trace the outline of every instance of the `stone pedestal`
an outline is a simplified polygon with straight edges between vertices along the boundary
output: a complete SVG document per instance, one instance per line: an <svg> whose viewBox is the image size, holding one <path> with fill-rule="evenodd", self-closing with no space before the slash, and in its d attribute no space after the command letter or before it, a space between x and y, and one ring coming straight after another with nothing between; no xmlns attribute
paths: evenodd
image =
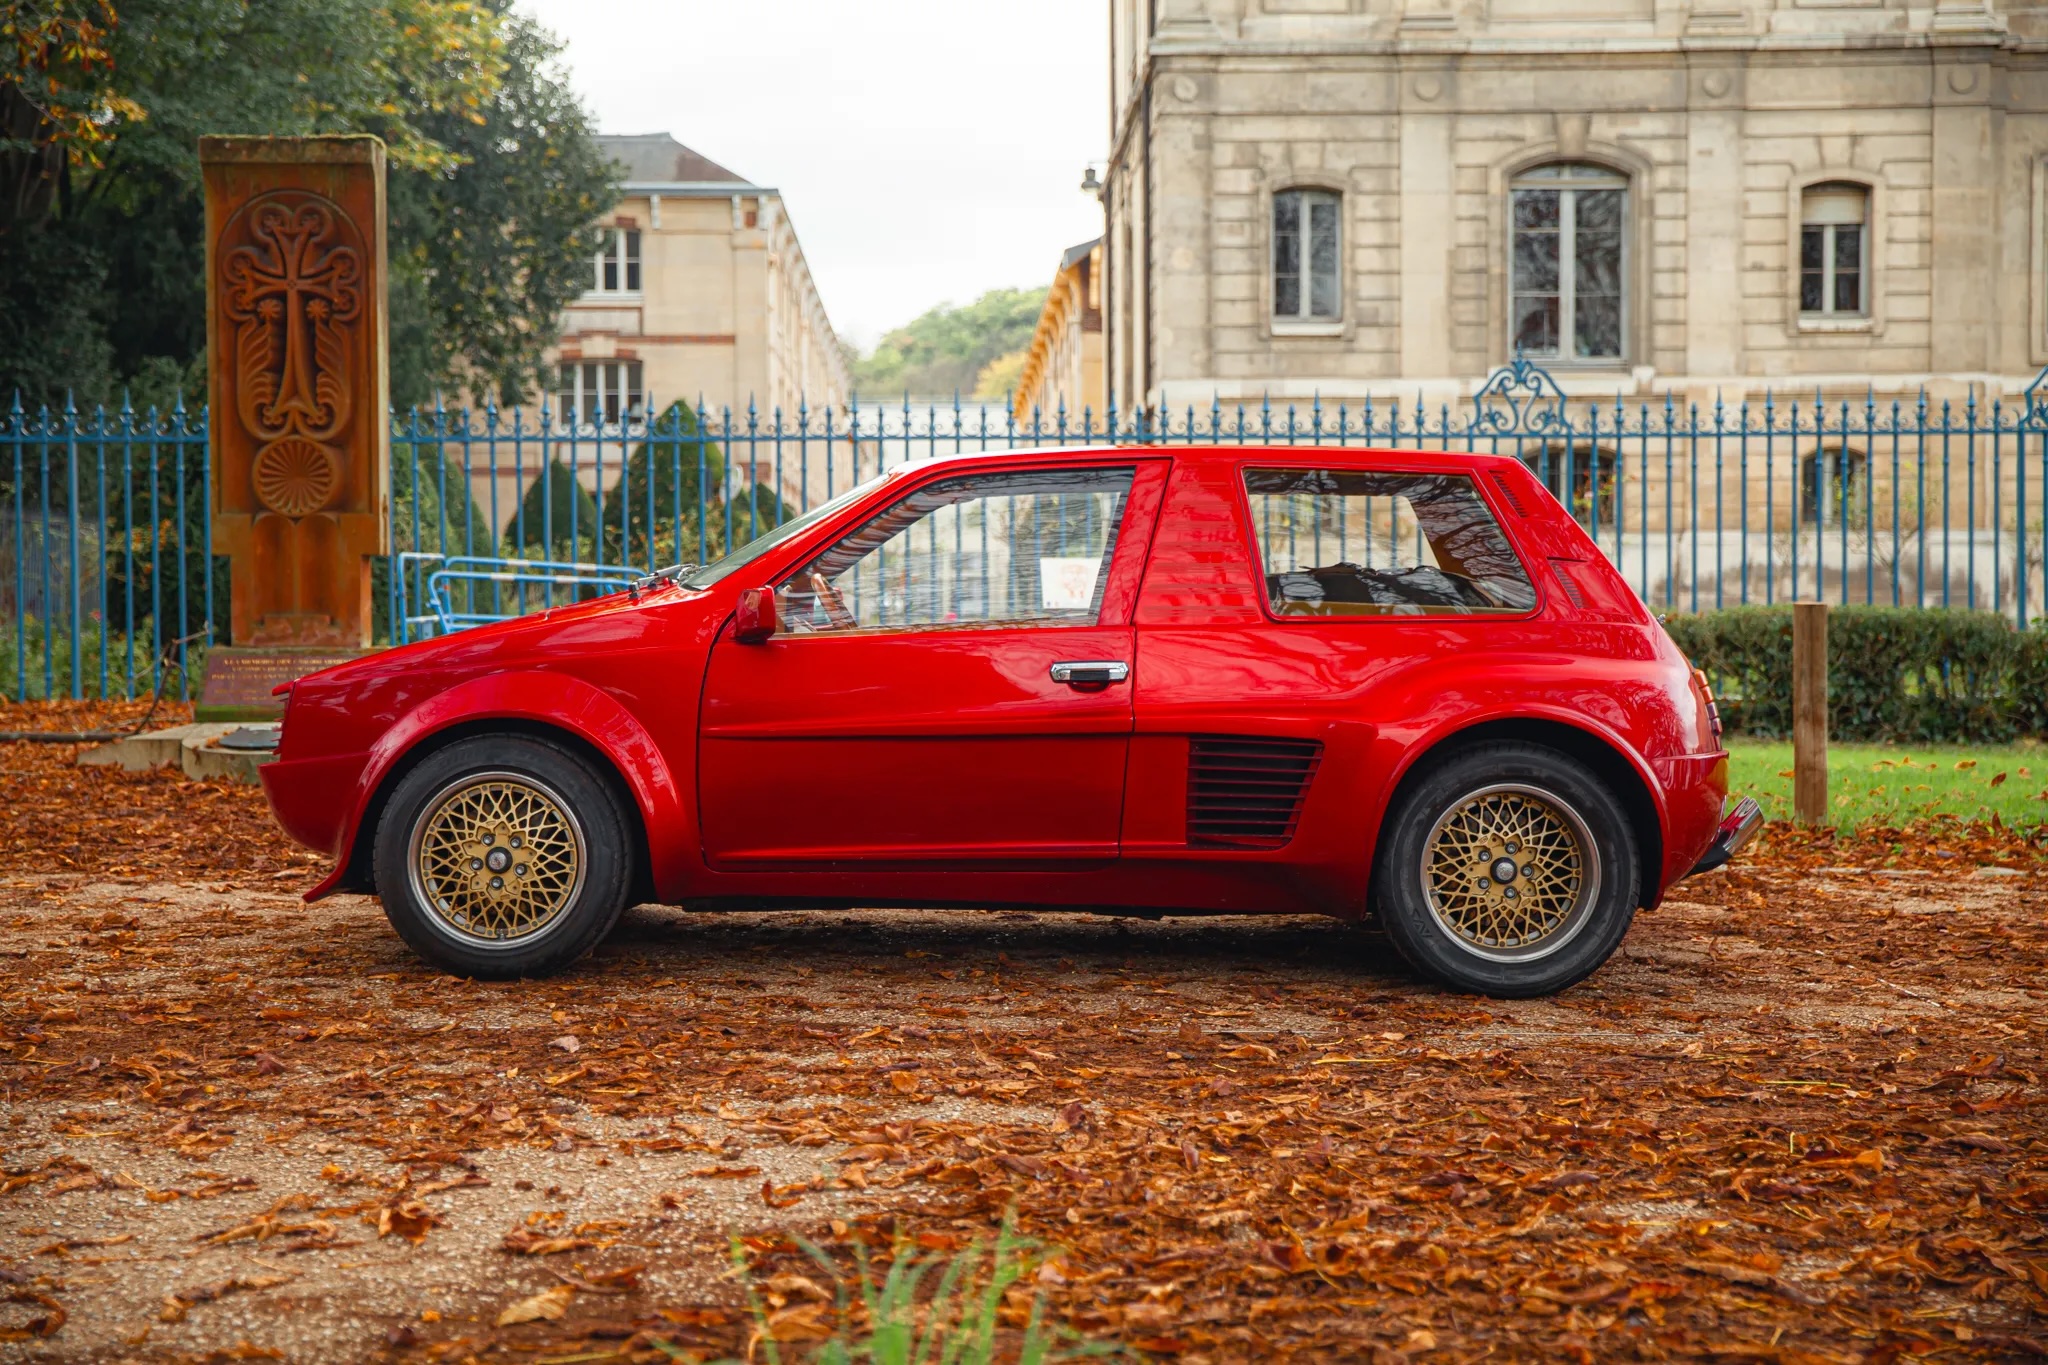
<svg viewBox="0 0 2048 1365"><path fill-rule="evenodd" d="M274 685L369 646L371 626L370 556L388 553L389 470L384 149L374 136L289 138L207 137L200 144L206 202L209 378L214 545L230 559L232 651L216 649L201 708L231 708L237 717L270 706L265 677ZM232 695L216 690L215 676L235 679Z"/></svg>

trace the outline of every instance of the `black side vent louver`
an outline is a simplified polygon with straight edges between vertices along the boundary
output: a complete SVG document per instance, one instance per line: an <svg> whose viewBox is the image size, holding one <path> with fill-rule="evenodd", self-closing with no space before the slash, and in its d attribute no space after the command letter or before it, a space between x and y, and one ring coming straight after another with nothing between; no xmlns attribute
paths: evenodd
<svg viewBox="0 0 2048 1365"><path fill-rule="evenodd" d="M1190 742L1187 839L1193 846L1269 848L1281 846L1293 835L1308 786L1319 764L1323 746L1319 741L1196 736Z"/></svg>

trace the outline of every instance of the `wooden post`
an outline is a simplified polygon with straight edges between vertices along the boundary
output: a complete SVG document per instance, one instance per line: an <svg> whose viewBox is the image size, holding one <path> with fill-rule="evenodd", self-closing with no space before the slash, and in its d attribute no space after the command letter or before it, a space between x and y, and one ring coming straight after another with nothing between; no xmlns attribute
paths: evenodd
<svg viewBox="0 0 2048 1365"><path fill-rule="evenodd" d="M1823 602L1794 602L1793 607L1793 689L1794 819L1803 826L1825 825L1828 818L1827 746L1828 742L1828 671L1827 640L1828 606Z"/></svg>

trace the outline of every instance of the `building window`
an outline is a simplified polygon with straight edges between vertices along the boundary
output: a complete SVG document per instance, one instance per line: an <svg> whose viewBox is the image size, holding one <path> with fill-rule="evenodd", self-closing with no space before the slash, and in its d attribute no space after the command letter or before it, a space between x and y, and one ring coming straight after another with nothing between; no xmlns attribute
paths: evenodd
<svg viewBox="0 0 2048 1365"><path fill-rule="evenodd" d="M558 370L557 413L562 421L575 424L616 423L623 417L640 416L643 408L642 367L637 361L562 362Z"/></svg>
<svg viewBox="0 0 2048 1365"><path fill-rule="evenodd" d="M635 229L616 227L605 230L604 246L594 260L594 293L638 293L641 289L641 233Z"/></svg>
<svg viewBox="0 0 2048 1365"><path fill-rule="evenodd" d="M1608 361L1622 359L1627 259L1625 239L1627 178L1595 164L1560 163L1540 167L1516 177L1511 188L1512 235L1511 252L1512 306L1510 332L1515 350L1532 357L1571 361Z"/></svg>
<svg viewBox="0 0 2048 1365"><path fill-rule="evenodd" d="M1539 480L1583 524L1614 522L1619 455L1613 447L1580 441L1549 441L1538 444L1526 444L1518 453Z"/></svg>
<svg viewBox="0 0 2048 1365"><path fill-rule="evenodd" d="M1815 316L1861 316L1867 312L1867 239L1868 191L1861 185L1829 181L1803 190L1800 241L1800 312Z"/></svg>
<svg viewBox="0 0 2048 1365"><path fill-rule="evenodd" d="M1824 530L1846 523L1854 529L1867 521L1869 491L1867 454L1846 446L1815 451L1801 456L1798 522Z"/></svg>
<svg viewBox="0 0 2048 1365"><path fill-rule="evenodd" d="M1340 318L1340 195L1317 190L1288 190L1273 196L1273 294L1275 319L1299 321L1334 321Z"/></svg>

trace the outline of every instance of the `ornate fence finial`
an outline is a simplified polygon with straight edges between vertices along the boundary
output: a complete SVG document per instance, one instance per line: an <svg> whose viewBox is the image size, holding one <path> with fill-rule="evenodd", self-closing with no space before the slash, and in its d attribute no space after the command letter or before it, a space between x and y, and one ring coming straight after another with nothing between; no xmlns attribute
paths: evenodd
<svg viewBox="0 0 2048 1365"><path fill-rule="evenodd" d="M2027 420L2034 425L2048 424L2048 368L2043 368L2024 392Z"/></svg>
<svg viewBox="0 0 2048 1365"><path fill-rule="evenodd" d="M1569 428L1565 394L1549 372L1533 362L1518 348L1513 361L1494 370L1473 397L1474 413L1470 429L1476 433L1494 436L1552 435L1565 433Z"/></svg>

